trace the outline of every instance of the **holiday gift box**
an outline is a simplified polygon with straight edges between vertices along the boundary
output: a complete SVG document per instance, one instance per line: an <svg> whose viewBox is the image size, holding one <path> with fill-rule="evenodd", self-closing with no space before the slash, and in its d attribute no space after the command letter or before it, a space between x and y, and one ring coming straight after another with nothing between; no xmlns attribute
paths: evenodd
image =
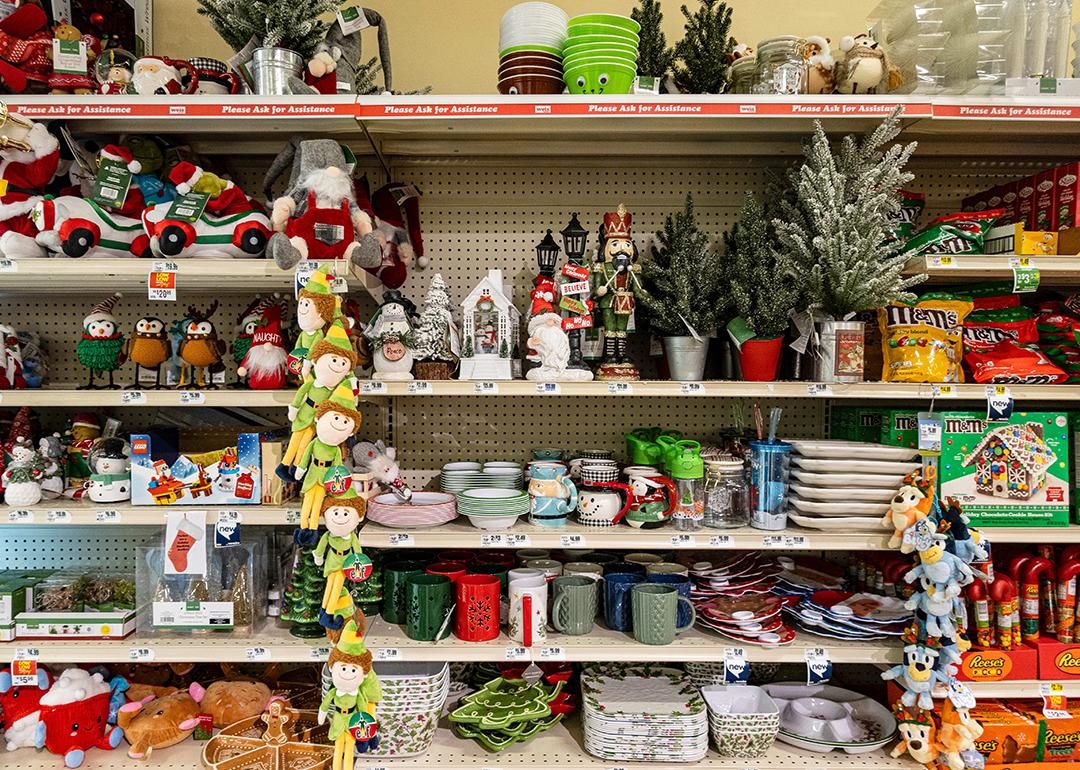
<svg viewBox="0 0 1080 770"><path fill-rule="evenodd" d="M872 408L849 406L836 406L832 409L831 427L830 434L831 438L836 439L877 443L881 436L883 417L887 410L880 408Z"/></svg>
<svg viewBox="0 0 1080 770"><path fill-rule="evenodd" d="M1014 412L1006 422L987 422L985 413L969 412L947 412L943 414L942 455L940 459L940 496L957 498L974 526L1066 526L1069 521L1071 483L1068 415L1061 412Z"/></svg>
<svg viewBox="0 0 1080 770"><path fill-rule="evenodd" d="M118 38L118 46L139 56L149 55L153 48L153 0L125 0L121 2L98 3L67 0L50 0L45 7L54 23L67 22L77 27L81 32L100 35L102 28Z"/></svg>
<svg viewBox="0 0 1080 770"><path fill-rule="evenodd" d="M14 615L14 635L18 639L78 638L87 639L117 639L125 637L135 630L135 585L130 575L104 575L99 572L88 573L76 570L56 571L41 580L33 577L22 580L23 589L32 588L32 593L26 593L25 609Z"/></svg>
<svg viewBox="0 0 1080 770"><path fill-rule="evenodd" d="M1055 168L1037 174L1035 178L1035 187L1034 218L1029 229L1043 231L1057 231L1056 215L1057 191Z"/></svg>
<svg viewBox="0 0 1080 770"><path fill-rule="evenodd" d="M1015 649L1007 650L992 648L974 648L963 654L961 663L956 676L958 680L973 682L994 682L1010 680L1024 680L1037 679L1039 675L1039 657L1036 648L1027 645L1023 645Z"/></svg>
<svg viewBox="0 0 1080 770"><path fill-rule="evenodd" d="M144 633L228 631L239 634L250 634L265 616L267 603L266 544L264 536L251 529L243 529L243 541L230 547L214 548L214 526L208 526L200 545L205 549L205 570L196 574L168 574L165 560L176 560L175 544L144 546L137 549L136 578L140 631Z"/></svg>
<svg viewBox="0 0 1080 770"><path fill-rule="evenodd" d="M1036 763L1042 763L1052 767L1061 767L1061 763L1080 763L1080 705L1073 701L1066 703L1062 711L1066 713L1049 718L1043 713L1043 700L1021 700L1009 701L1008 706L1018 713L1036 722L1040 727L1040 738L1036 753ZM1030 770L1029 766L1024 765L1024 770Z"/></svg>
<svg viewBox="0 0 1080 770"><path fill-rule="evenodd" d="M136 631L136 613L134 609L101 612L59 612L37 611L20 613L15 618L14 632L16 640L24 640L68 638L81 639L121 639Z"/></svg>
<svg viewBox="0 0 1080 770"><path fill-rule="evenodd" d="M261 467L260 435L256 433L240 433L235 435L235 445L212 451L184 451L170 464L153 453L151 436L147 434L135 434L131 436L132 504L137 505L172 505L193 506L216 505L251 505L260 503Z"/></svg>
<svg viewBox="0 0 1080 770"><path fill-rule="evenodd" d="M918 447L918 415L917 411L901 410L887 410L882 417L880 436L879 440L882 444L905 447L914 449Z"/></svg>

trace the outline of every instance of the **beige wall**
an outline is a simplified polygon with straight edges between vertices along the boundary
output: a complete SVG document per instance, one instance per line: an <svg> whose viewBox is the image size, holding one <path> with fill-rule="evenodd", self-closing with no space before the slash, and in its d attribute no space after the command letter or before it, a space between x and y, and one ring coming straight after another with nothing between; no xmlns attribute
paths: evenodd
<svg viewBox="0 0 1080 770"><path fill-rule="evenodd" d="M430 84L438 94L494 93L498 56L499 17L518 0L367 0L367 4L387 18L391 35L395 89L408 90ZM755 45L759 40L779 34L822 34L834 39L863 30L866 16L877 4L877 0L730 0L734 11L733 33L739 41ZM202 17L195 15L196 0L155 0L155 49L158 54L176 57L204 55L226 58L230 51ZM628 14L635 0L555 0L570 15L589 12L614 12ZM664 0L663 5L669 45L681 37L683 17L679 10L684 1L692 10L697 7L694 0ZM373 33L365 33L365 53L370 57L376 50ZM1080 18L1080 3L1076 3L1076 14Z"/></svg>

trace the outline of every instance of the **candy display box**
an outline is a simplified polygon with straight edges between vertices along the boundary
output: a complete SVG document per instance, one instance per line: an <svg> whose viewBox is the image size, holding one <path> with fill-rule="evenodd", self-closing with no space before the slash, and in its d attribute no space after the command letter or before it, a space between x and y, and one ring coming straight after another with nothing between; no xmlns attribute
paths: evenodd
<svg viewBox="0 0 1080 770"><path fill-rule="evenodd" d="M1026 644L1012 650L974 648L963 654L963 659L957 675L958 680L973 682L994 682L1010 680L1024 680L1037 679L1039 675L1039 654L1035 648Z"/></svg>
<svg viewBox="0 0 1080 770"><path fill-rule="evenodd" d="M910 410L887 410L882 416L880 436L880 443L893 446L900 446L914 449L918 448L918 412Z"/></svg>
<svg viewBox="0 0 1080 770"><path fill-rule="evenodd" d="M177 505L186 506L259 504L261 499L261 461L260 436L256 433L240 433L235 435L235 445L203 452L200 447L191 448L183 447L173 463L153 453L151 435L135 434L131 436L132 501L134 505Z"/></svg>
<svg viewBox="0 0 1080 770"><path fill-rule="evenodd" d="M830 428L831 438L836 439L877 443L881 438L883 419L887 411L880 408L869 408L845 406L835 406L832 410L832 418Z"/></svg>
<svg viewBox="0 0 1080 770"><path fill-rule="evenodd" d="M1048 638L1040 638L1031 642L1038 655L1039 671L1038 678L1049 681L1054 681L1062 679L1080 679L1080 644L1064 643Z"/></svg>
<svg viewBox="0 0 1080 770"><path fill-rule="evenodd" d="M940 464L940 490L942 497L956 497L974 526L1066 526L1069 521L1071 483L1068 415L1060 412L1014 412L1007 422L987 422L985 414L973 412L945 412L943 417L942 454Z"/></svg>

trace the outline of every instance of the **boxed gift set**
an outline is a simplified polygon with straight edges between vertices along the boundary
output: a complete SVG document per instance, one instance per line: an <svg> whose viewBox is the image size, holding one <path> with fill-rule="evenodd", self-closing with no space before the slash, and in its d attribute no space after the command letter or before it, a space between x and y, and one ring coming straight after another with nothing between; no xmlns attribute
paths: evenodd
<svg viewBox="0 0 1080 770"><path fill-rule="evenodd" d="M135 434L131 436L132 503L136 505L247 505L261 503L261 460L260 437L258 433L240 433L235 435L235 445L207 451L181 451L171 463L164 455L155 456L151 435Z"/></svg>
<svg viewBox="0 0 1080 770"><path fill-rule="evenodd" d="M943 428L940 472L941 496L956 498L974 526L1065 526L1069 522L1071 477L1068 415L1061 412L1015 412L1004 422L988 422L983 412L947 412L942 414Z"/></svg>
<svg viewBox="0 0 1080 770"><path fill-rule="evenodd" d="M121 639L132 633L136 628L135 585L130 575L107 576L98 572L58 571L33 586L32 601L24 606L29 608L13 615L15 639L44 639L67 638L94 639Z"/></svg>

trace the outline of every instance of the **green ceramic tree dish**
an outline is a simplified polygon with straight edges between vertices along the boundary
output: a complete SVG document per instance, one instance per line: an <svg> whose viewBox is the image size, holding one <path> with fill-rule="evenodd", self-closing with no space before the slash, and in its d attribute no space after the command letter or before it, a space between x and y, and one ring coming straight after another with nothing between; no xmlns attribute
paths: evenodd
<svg viewBox="0 0 1080 770"><path fill-rule="evenodd" d="M562 680L549 688L538 682L530 686L522 680L510 680L500 677L487 683L477 691L463 698L462 704L450 714L450 722L473 725L480 729L496 729L505 730L518 723L543 717L551 713L549 703L561 692L563 685Z"/></svg>

